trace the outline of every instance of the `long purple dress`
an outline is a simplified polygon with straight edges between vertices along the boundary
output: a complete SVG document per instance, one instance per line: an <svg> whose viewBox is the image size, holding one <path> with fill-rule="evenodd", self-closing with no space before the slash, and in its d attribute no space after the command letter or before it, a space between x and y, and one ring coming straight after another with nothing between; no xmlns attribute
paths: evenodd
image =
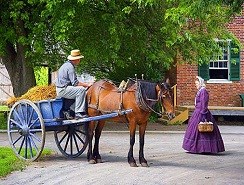
<svg viewBox="0 0 244 185"><path fill-rule="evenodd" d="M190 119L189 119L183 142L183 148L191 153L216 153L225 151L225 149L223 141L218 127L214 118L210 112L208 108L209 95L208 92L205 87L201 87L199 91L197 92L195 100L195 109ZM206 133L202 133L198 131L198 123L205 120L213 122L214 127L213 132Z"/></svg>

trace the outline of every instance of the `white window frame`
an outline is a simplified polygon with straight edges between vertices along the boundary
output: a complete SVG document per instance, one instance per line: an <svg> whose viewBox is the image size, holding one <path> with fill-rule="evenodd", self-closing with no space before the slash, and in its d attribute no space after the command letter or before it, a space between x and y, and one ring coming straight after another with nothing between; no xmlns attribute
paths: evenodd
<svg viewBox="0 0 244 185"><path fill-rule="evenodd" d="M222 55L219 55L218 53L218 60L211 60L209 64L209 70L214 69L227 69L228 71L228 78L226 79L214 79L209 76L211 78L206 82L209 83L232 83L232 81L230 81L230 46L231 40L227 39L229 40L223 40L215 39L216 42L226 42L228 43L227 48L227 54L222 53ZM219 64L225 62L228 64L225 66L221 67ZM212 61L213 66L210 66L210 65ZM228 59L224 59L225 55L227 58ZM217 62L217 66L214 66L214 64L216 64Z"/></svg>

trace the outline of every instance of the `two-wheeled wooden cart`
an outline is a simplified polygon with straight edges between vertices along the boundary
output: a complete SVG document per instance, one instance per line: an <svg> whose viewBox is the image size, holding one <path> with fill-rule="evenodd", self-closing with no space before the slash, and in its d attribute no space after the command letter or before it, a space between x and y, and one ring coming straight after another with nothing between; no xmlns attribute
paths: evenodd
<svg viewBox="0 0 244 185"><path fill-rule="evenodd" d="M60 115L62 111L63 101L62 99L51 99L49 100L43 100L35 102L28 100L21 100L15 103L12 107L9 114L8 119L8 133L9 141L15 153L19 158L30 161L35 161L41 154L43 150L45 142L45 136L47 131L54 131L54 135L55 141L59 150L64 156L74 158L80 156L85 150L88 144L87 131L88 125L90 121L94 121L104 119L106 119L126 114L133 110L122 110L109 113L98 116L84 118L78 120L74 119L70 120L61 119Z"/></svg>

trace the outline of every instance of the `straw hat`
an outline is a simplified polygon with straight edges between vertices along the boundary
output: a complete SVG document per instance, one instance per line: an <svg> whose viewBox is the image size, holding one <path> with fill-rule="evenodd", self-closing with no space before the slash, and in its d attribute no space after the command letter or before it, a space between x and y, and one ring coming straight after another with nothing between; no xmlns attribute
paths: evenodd
<svg viewBox="0 0 244 185"><path fill-rule="evenodd" d="M75 60L80 59L85 57L81 55L80 50L76 49L74 50L72 50L71 53L67 58L69 60Z"/></svg>

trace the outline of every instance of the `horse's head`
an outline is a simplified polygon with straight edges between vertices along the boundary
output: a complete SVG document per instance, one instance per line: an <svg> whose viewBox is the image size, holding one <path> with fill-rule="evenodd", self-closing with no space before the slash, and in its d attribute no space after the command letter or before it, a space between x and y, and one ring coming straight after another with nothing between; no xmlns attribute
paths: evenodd
<svg viewBox="0 0 244 185"><path fill-rule="evenodd" d="M163 107L166 114L170 120L174 118L175 116L174 106L172 97L171 92L171 88L168 82L166 81L167 82L159 83L157 87L159 100L161 101Z"/></svg>

